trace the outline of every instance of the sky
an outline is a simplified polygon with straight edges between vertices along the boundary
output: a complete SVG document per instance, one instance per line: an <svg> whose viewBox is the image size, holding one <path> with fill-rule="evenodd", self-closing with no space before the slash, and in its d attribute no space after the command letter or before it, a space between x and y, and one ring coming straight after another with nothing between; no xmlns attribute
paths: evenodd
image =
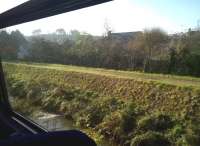
<svg viewBox="0 0 200 146"><path fill-rule="evenodd" d="M198 27L197 23L200 18L200 0L114 0L114 1L83 9L59 15L19 25L12 27L6 29L9 31L18 29L26 35L31 35L33 30L41 29L43 33L50 33L54 32L57 28L64 28L68 32L75 29L80 31L89 33L95 35L102 35L105 31L105 24L110 26L113 32L122 32L139 31L150 28L158 27L164 30L169 33L174 33L184 31L190 28ZM0 13L5 11L28 0L0 0Z"/></svg>

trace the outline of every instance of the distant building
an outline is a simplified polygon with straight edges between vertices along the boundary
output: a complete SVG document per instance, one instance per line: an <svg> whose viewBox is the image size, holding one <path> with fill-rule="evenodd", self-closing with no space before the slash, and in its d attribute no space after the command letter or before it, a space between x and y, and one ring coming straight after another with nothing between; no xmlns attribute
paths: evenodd
<svg viewBox="0 0 200 146"><path fill-rule="evenodd" d="M136 38L136 36L142 33L141 31L138 31L134 32L127 32L115 33L111 33L111 37L115 39L119 39L123 40L127 42L132 39Z"/></svg>

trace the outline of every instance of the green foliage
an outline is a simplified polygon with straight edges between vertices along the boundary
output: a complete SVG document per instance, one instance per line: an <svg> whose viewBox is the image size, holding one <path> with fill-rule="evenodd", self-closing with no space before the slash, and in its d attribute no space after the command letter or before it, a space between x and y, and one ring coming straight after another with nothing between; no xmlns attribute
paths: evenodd
<svg viewBox="0 0 200 146"><path fill-rule="evenodd" d="M199 146L200 144L200 136L198 135L185 135L185 140L188 145L195 146Z"/></svg>
<svg viewBox="0 0 200 146"><path fill-rule="evenodd" d="M116 140L119 140L120 138L123 134L120 129L120 124L122 119L120 111L115 111L117 112L113 112L107 115L106 116L101 124L100 124L96 127L99 133L101 133L101 134L109 137Z"/></svg>
<svg viewBox="0 0 200 146"><path fill-rule="evenodd" d="M86 117L85 122L87 127L91 127L93 128L100 123L101 123L106 114L105 111L105 109L101 107L103 106L99 105L99 103L95 103L97 104L94 104L88 107L84 113L87 114L83 117Z"/></svg>
<svg viewBox="0 0 200 146"><path fill-rule="evenodd" d="M169 135L173 138L180 138L184 133L185 135L185 128L182 126L184 125L178 124L176 125L175 125L171 131L171 135Z"/></svg>
<svg viewBox="0 0 200 146"><path fill-rule="evenodd" d="M28 102L23 99L18 99L16 100L15 100L11 102L12 106L14 109L14 110L23 115L27 117L30 117L36 113L40 110L40 107L36 107L32 106L32 103Z"/></svg>
<svg viewBox="0 0 200 146"><path fill-rule="evenodd" d="M135 70L147 72L177 74L185 75L200 76L200 71L199 67L200 63L199 44L200 32L198 31L191 32L191 31L181 34L169 35L161 29L157 28L148 29L141 32L117 33L117 34L109 32L109 35L96 37L86 33L83 34L76 30L71 31L68 36L62 28L51 34L40 34L40 30L35 30L32 36L27 39L22 33L17 30L10 33L3 31L0 32L0 52L3 59L8 60L19 60L50 63L69 64L81 66L85 66L127 70Z"/></svg>
<svg viewBox="0 0 200 146"><path fill-rule="evenodd" d="M17 31L19 30L13 31L9 34L9 33L3 30L4 31L0 31L0 52L2 59L11 60L16 60L18 58L18 54L20 51L19 47L25 47L27 44L27 42L25 38L21 32Z"/></svg>
<svg viewBox="0 0 200 146"><path fill-rule="evenodd" d="M16 111L29 116L40 110L62 114L73 119L78 127L91 129L103 136L107 137L120 145L142 145L142 146L162 143L163 145L168 144L180 146L195 146L199 144L198 138L200 134L198 123L199 119L199 113L200 109L198 105L200 104L199 92L194 87L198 87L198 78L179 77L175 76L170 78L162 75L133 73L117 71L76 67L69 67L58 65L22 64L4 63L8 88L13 99L11 104ZM161 78L173 80L174 85L151 81L145 81L149 77L161 79ZM175 85L178 81L186 83L193 83L191 87ZM138 77L143 80L137 80L136 77ZM134 78L130 77L137 76Z"/></svg>
<svg viewBox="0 0 200 146"><path fill-rule="evenodd" d="M170 116L161 114L155 114L157 115L146 116L139 120L138 123L138 127L142 130L146 130L144 131L150 130L159 132L163 132L168 129L172 128L173 126L174 125L172 120Z"/></svg>
<svg viewBox="0 0 200 146"><path fill-rule="evenodd" d="M93 101L92 101L91 105L88 105L86 109L81 113L80 118L78 118L78 125L87 125L85 126L90 127L94 128L95 127L103 121L104 117L110 113L115 111L121 108L121 102L114 98L106 97L104 97Z"/></svg>
<svg viewBox="0 0 200 146"><path fill-rule="evenodd" d="M140 135L138 135L132 139L131 146L168 146L172 145L170 143L162 134L154 132L147 132L147 133Z"/></svg>
<svg viewBox="0 0 200 146"><path fill-rule="evenodd" d="M199 146L200 144L200 136L196 135L184 135L183 137L177 140L176 146Z"/></svg>
<svg viewBox="0 0 200 146"><path fill-rule="evenodd" d="M5 75L7 82L8 89L11 95L15 96L22 97L26 94L24 90L24 89L26 82L23 80L19 80L14 77L10 76L10 72L8 75L7 72L5 72Z"/></svg>
<svg viewBox="0 0 200 146"><path fill-rule="evenodd" d="M136 123L137 115L138 117L140 113L141 115L141 112L137 106L133 103L129 103L131 104L125 105L125 109L122 111L122 115L121 126L120 124L121 129L124 133L128 133L132 131L134 131L132 130L136 127Z"/></svg>

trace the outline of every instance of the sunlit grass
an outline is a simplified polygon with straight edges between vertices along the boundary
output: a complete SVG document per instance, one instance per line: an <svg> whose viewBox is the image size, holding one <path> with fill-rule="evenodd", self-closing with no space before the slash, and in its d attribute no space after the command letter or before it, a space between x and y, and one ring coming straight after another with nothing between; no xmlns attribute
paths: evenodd
<svg viewBox="0 0 200 146"><path fill-rule="evenodd" d="M158 141L169 142L174 145L178 142L182 145L180 142L188 140L183 136L190 134L190 137L195 138L199 135L198 130L200 129L200 125L194 122L200 121L200 90L199 86L200 78L157 74L151 74L128 71L122 71L94 68L80 67L76 66L52 64L26 63L21 63L4 62L5 74L9 91L16 101L12 106L21 113L28 114L32 114L35 110L40 109L46 112L59 113L63 114L67 117L71 117L74 121L77 127L79 127L94 139L97 143L101 143L105 137L116 143L120 143L120 145L128 144L132 146L136 144L147 140L153 142ZM196 145L191 144L189 140L188 145L195 146L200 144L198 140ZM191 124L196 129L190 129ZM181 136L183 139L179 140Z"/></svg>
<svg viewBox="0 0 200 146"><path fill-rule="evenodd" d="M133 71L125 71L106 69L98 68L84 67L68 65L53 64L41 63L28 63L21 62L16 64L25 66L27 65L33 67L43 68L60 70L64 71L77 72L87 73L99 75L116 77L117 78L122 78L133 79L143 81L155 81L155 82L168 84L175 85L191 87L200 88L200 78L187 76L168 75L151 73L145 73ZM15 64L17 63L10 62L8 63L11 64Z"/></svg>

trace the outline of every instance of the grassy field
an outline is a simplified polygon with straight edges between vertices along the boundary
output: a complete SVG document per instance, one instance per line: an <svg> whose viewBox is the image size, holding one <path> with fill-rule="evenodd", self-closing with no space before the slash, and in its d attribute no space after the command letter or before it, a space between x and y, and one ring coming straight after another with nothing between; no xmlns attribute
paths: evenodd
<svg viewBox="0 0 200 146"><path fill-rule="evenodd" d="M65 65L54 64L28 63L8 63L7 61L7 64L13 64L17 65L33 67L40 68L53 69L57 70L74 72L85 73L93 74L98 75L109 76L119 78L133 79L136 80L149 82L147 81L153 81L161 83L174 85L183 86L190 86L196 88L200 88L200 78L184 76L170 75L156 74L148 73L144 73L132 71L126 71L112 70L97 68L84 67Z"/></svg>
<svg viewBox="0 0 200 146"><path fill-rule="evenodd" d="M75 122L77 126L87 130L90 129L101 136L106 137L119 144L119 146L142 146L146 145L151 146L200 146L200 78L154 74L150 74L135 72L110 70L72 66L52 64L24 63L19 63L3 62L8 88L10 93L14 98L13 107L18 111L28 115L32 114L37 110L43 110L47 112L59 113L63 114L67 117L71 117Z"/></svg>

